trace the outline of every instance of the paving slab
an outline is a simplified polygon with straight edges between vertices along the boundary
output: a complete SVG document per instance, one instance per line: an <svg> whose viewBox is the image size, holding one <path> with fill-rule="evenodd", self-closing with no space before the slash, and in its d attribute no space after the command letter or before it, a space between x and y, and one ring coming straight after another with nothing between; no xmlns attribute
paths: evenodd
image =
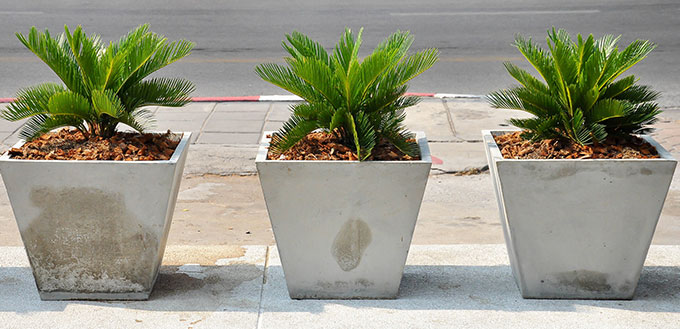
<svg viewBox="0 0 680 329"><path fill-rule="evenodd" d="M244 121L264 121L267 112L261 111L234 112L230 111L231 112L216 112L211 116L210 120L223 120Z"/></svg>
<svg viewBox="0 0 680 329"><path fill-rule="evenodd" d="M275 248L270 249L258 328L430 328L566 328L672 328L680 322L680 246L653 246L640 279L636 299L631 301L535 300L522 299L513 279L504 245L477 245L421 246L416 245L411 248L397 300L291 300L288 296L278 254Z"/></svg>
<svg viewBox="0 0 680 329"><path fill-rule="evenodd" d="M445 100L445 104L450 112L452 120L454 134L459 140L471 142L479 142L482 140L481 131L490 129L501 128L507 129L511 126L506 121L511 118L528 118L533 116L523 111L503 109L497 109L491 108L484 100L468 101L451 101Z"/></svg>
<svg viewBox="0 0 680 329"><path fill-rule="evenodd" d="M210 114L209 112L184 112L180 107L174 111L162 111L156 112L154 116L156 120L160 122L165 121L190 121L203 122L207 119Z"/></svg>
<svg viewBox="0 0 680 329"><path fill-rule="evenodd" d="M427 100L420 103L415 106L406 109L406 119L404 123L407 128L412 131L425 131L428 141L461 141L454 136L451 126L448 113L446 108L441 100Z"/></svg>
<svg viewBox="0 0 680 329"><path fill-rule="evenodd" d="M245 136L233 136L234 134L227 136L217 133L213 134L209 133L203 133L201 137L204 139L197 144L191 145L184 171L184 176L211 175L233 175L252 174L256 173L255 162L258 147L256 144L259 134L237 134ZM224 141L236 142L240 141L247 142L246 144L238 145L239 143L232 145L219 144Z"/></svg>
<svg viewBox="0 0 680 329"><path fill-rule="evenodd" d="M273 103L267 102L220 102L214 108L215 113L227 112L267 112L271 107Z"/></svg>
<svg viewBox="0 0 680 329"><path fill-rule="evenodd" d="M192 102L187 104L180 108L174 107L164 107L160 106L156 108L156 113L171 112L207 113L210 113L215 107L218 103L198 102Z"/></svg>
<svg viewBox="0 0 680 329"><path fill-rule="evenodd" d="M283 126L285 122L283 121L266 121L264 125L263 131L276 131L280 130Z"/></svg>
<svg viewBox="0 0 680 329"><path fill-rule="evenodd" d="M173 132L191 132L192 134L190 142L195 143L200 135L201 129L203 125L203 121L197 120L158 120L153 130L160 131L165 131L169 130Z"/></svg>
<svg viewBox="0 0 680 329"><path fill-rule="evenodd" d="M261 135L259 131L255 132L216 132L206 131L201 133L196 142L196 143L201 144L233 145L256 145L259 141ZM259 125L263 123L255 122ZM236 128L233 130L240 130Z"/></svg>
<svg viewBox="0 0 680 329"><path fill-rule="evenodd" d="M293 103L272 103L271 111L267 119L270 121L287 121L291 114L290 107Z"/></svg>
<svg viewBox="0 0 680 329"><path fill-rule="evenodd" d="M149 301L121 302L72 301L40 301L24 249L20 247L0 247L0 328L219 328L256 328L267 246L168 246L156 285Z"/></svg>
<svg viewBox="0 0 680 329"><path fill-rule="evenodd" d="M262 130L263 124L263 120L245 121L239 121L230 119L226 119L210 118L206 124L203 130L204 132L215 133L252 133L259 134ZM223 144L228 144L227 142L223 142Z"/></svg>
<svg viewBox="0 0 680 329"><path fill-rule="evenodd" d="M483 143L477 142L429 142L430 153L442 162L433 161L431 174L437 174L454 173L474 169L481 169L487 166L487 162Z"/></svg>

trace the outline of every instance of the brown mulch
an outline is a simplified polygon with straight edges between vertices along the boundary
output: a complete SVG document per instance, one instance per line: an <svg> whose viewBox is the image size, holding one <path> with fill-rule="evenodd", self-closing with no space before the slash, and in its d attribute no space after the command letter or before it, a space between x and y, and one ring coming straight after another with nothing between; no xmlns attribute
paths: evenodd
<svg viewBox="0 0 680 329"><path fill-rule="evenodd" d="M12 159L47 160L105 160L130 161L169 160L180 141L177 135L169 132L162 134L154 134L148 133L144 134L123 132L117 132L112 138L103 138L95 136L87 138L80 132L76 130L63 129L58 131L45 134L40 137L25 143L19 148L12 148L8 151Z"/></svg>
<svg viewBox="0 0 680 329"><path fill-rule="evenodd" d="M554 139L535 142L528 141L521 137L521 132L515 132L494 137L504 158L509 159L641 159L658 158L660 157L654 146L653 146L639 137L631 136L629 138L613 137L608 138L605 142L584 146L571 142L567 142Z"/></svg>
<svg viewBox="0 0 680 329"><path fill-rule="evenodd" d="M340 138L331 133L321 132L314 132L309 134L294 146L281 154L275 154L271 150L268 152L267 159L272 160L358 160L357 154L350 148L342 144ZM400 161L419 160L421 157L412 157L403 153L390 143L385 142L374 147L372 154L367 160L380 161Z"/></svg>

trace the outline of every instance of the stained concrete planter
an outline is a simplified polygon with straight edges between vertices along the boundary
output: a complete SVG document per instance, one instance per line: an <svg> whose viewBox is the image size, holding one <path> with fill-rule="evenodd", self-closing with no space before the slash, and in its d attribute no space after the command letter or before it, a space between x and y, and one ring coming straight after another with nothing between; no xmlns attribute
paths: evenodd
<svg viewBox="0 0 680 329"><path fill-rule="evenodd" d="M423 160L415 161L289 161L265 160L269 141L265 136L257 154L256 164L283 268L290 297L296 299L308 298L325 299L396 298L415 225L431 165L430 153L424 133L418 132L417 139Z"/></svg>
<svg viewBox="0 0 680 329"><path fill-rule="evenodd" d="M634 295L642 267L677 163L668 152L647 135L642 137L658 149L661 159L590 159L574 160L568 159L530 160L504 159L492 136L508 131L482 131L501 216L501 220L514 277L524 298L615 299L631 299Z"/></svg>
<svg viewBox="0 0 680 329"><path fill-rule="evenodd" d="M94 161L26 160L10 159L6 153L0 159L0 170L33 272L40 295L42 300L83 299L138 300L148 298L155 282L164 251L190 140L190 132L183 135L171 159L166 161ZM24 143L19 142L13 147L18 147Z"/></svg>

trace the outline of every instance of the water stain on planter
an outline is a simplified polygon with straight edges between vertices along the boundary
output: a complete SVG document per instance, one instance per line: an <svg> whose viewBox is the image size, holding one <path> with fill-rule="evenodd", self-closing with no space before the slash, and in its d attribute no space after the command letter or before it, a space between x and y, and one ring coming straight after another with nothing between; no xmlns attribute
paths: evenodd
<svg viewBox="0 0 680 329"><path fill-rule="evenodd" d="M366 279L356 279L358 280L346 281L342 281L338 280L333 282L329 281L317 281L316 285L324 291L334 291L338 290L343 291L347 289L348 287L352 287L356 290L360 290L368 288L374 285L373 282Z"/></svg>
<svg viewBox="0 0 680 329"><path fill-rule="evenodd" d="M583 291L596 292L607 292L613 289L607 281L608 281L609 274L594 271L584 270L579 270L577 271L570 271L556 274L556 278L559 284Z"/></svg>
<svg viewBox="0 0 680 329"><path fill-rule="evenodd" d="M548 176L544 178L550 180L555 180L572 176L576 174L580 171L578 167L576 166L561 166L563 167L559 167L559 169L555 170L549 170L546 172Z"/></svg>
<svg viewBox="0 0 680 329"><path fill-rule="evenodd" d="M334 240L331 252L340 268L344 271L351 271L359 265L364 251L371 242L372 238L370 227L361 219L350 219L344 223Z"/></svg>
<svg viewBox="0 0 680 329"><path fill-rule="evenodd" d="M27 228L21 232L33 269L38 287L41 291L94 292L135 292L151 290L153 268L159 242L154 234L127 210L123 195L92 188L53 188L43 187L31 190L30 199L40 212Z"/></svg>

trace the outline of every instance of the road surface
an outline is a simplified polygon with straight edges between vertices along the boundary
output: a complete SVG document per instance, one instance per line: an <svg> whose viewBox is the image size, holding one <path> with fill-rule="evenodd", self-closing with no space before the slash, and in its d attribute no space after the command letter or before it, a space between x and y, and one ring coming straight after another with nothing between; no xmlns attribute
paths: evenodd
<svg viewBox="0 0 680 329"><path fill-rule="evenodd" d="M552 26L564 28L573 33L613 34L622 36L622 45L636 39L651 39L659 47L633 70L643 84L650 84L665 94L660 103L666 107L680 107L680 5L677 0L574 1L536 0L447 1L443 0L399 1L378 0L368 1L291 0L243 1L170 1L164 0L106 1L52 1L48 0L14 1L3 0L0 9L0 97L10 97L21 87L56 78L48 69L26 50L12 34L16 31L26 33L30 27L48 28L55 33L63 31L63 25L83 25L86 31L99 33L105 41L117 38L139 24L149 22L153 31L166 35L170 39L185 38L196 42L196 47L191 56L165 69L161 75L180 75L190 79L197 84L196 96L229 96L285 93L279 89L260 80L253 72L253 67L260 62L280 61L285 54L280 45L285 33L298 30L330 47L335 43L344 27L365 28L363 54L396 29L411 31L416 37L413 49L435 47L441 49L441 60L432 69L413 81L411 92L428 92L482 94L513 83L502 67L503 60L524 65L519 53L511 45L515 32L531 36L543 44L546 30Z"/></svg>

